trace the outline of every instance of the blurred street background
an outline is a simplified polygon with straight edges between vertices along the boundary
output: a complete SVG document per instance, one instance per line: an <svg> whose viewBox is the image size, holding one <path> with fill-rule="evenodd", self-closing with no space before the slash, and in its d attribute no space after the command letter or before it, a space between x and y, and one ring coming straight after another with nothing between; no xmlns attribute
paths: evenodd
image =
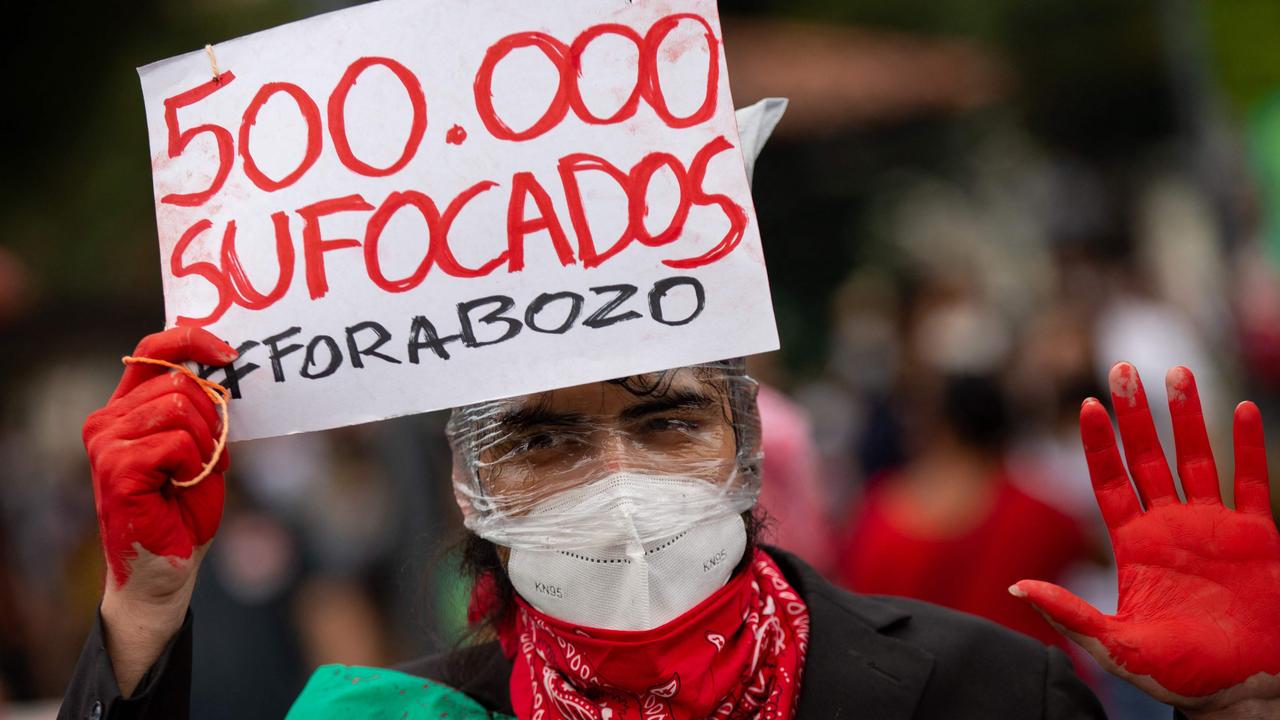
<svg viewBox="0 0 1280 720"><path fill-rule="evenodd" d="M1075 417L1085 396L1106 397L1106 371L1118 359L1139 367L1170 449L1162 376L1175 363L1194 370L1229 497L1231 409L1242 398L1257 401L1268 424L1274 479L1280 479L1280 3L1276 0L723 0L724 39L737 106L768 96L791 97L790 110L756 165L754 190L784 350L750 360L761 382L766 455L764 505L774 519L770 541L797 552L839 581L859 591L910 595L982 615L1067 649L1043 621L1006 595L1010 583L1030 576L1064 583L1106 612L1115 610L1115 573L1079 446ZM33 3L8 11L6 144L0 216L0 718L52 718L95 612L104 571L80 426L105 401L121 370L119 358L164 322L150 168L137 65L343 6L320 0L139 1L127 3ZM467 595L451 555L461 525L449 484L443 414L432 414L321 433L236 445L226 515L196 592L197 623L193 718L279 718L318 663L392 664L454 643L465 623ZM1109 679L1077 652L1077 667L1117 720L1168 719L1169 710Z"/></svg>

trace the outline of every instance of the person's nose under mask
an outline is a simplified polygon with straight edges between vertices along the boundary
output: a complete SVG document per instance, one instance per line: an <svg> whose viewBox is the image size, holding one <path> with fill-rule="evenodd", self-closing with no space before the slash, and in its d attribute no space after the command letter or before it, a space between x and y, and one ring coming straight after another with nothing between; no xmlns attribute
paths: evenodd
<svg viewBox="0 0 1280 720"><path fill-rule="evenodd" d="M722 498L722 488L697 478L615 471L600 480L559 493L531 508L526 521L544 520L574 537L591 536L593 541L572 547L512 548L506 569L517 592L536 609L566 622L587 627L617 630L646 630L658 627L684 614L725 584L745 553L746 529L739 510ZM686 515L697 519L672 533L672 516ZM572 532L574 524L590 525L590 532Z"/></svg>

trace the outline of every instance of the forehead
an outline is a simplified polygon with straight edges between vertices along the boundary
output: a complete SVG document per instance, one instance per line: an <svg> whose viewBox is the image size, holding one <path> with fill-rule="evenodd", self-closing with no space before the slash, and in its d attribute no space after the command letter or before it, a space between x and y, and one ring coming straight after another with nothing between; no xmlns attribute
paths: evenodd
<svg viewBox="0 0 1280 720"><path fill-rule="evenodd" d="M662 401L696 402L702 399L713 405L720 405L726 394L711 373L691 368L681 368L658 373L644 374L618 380L591 383L513 398L505 402L501 416L508 417L514 413L526 412L535 408L543 411L599 416L615 416L637 405Z"/></svg>

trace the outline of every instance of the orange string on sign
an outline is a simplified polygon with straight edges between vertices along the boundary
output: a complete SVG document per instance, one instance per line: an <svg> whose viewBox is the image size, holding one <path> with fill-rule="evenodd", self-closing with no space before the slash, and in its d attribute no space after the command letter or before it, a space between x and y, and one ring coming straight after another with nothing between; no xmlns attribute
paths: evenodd
<svg viewBox="0 0 1280 720"><path fill-rule="evenodd" d="M214 403L218 405L222 420L220 432L211 457L199 474L191 480L181 482L171 477L170 482L177 487L183 488L195 486L212 473L224 450L228 435L229 423L229 412L228 405L230 398L230 391L220 384L200 377L184 366L167 361L145 357L126 356L121 359L126 364L151 364L165 367L178 371L195 381Z"/></svg>

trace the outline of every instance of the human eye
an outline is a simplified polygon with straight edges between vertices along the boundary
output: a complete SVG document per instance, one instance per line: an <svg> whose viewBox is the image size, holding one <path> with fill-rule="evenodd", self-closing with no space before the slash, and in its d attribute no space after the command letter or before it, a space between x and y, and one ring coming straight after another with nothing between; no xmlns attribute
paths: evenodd
<svg viewBox="0 0 1280 720"><path fill-rule="evenodd" d="M545 431L531 434L517 441L513 451L521 454L533 451L550 449L556 445L560 440L554 433Z"/></svg>
<svg viewBox="0 0 1280 720"><path fill-rule="evenodd" d="M513 434L503 443L501 455L506 462L515 460L539 463L556 459L563 455L573 453L586 443L585 433L579 428L569 426L561 427L553 427L533 428Z"/></svg>
<svg viewBox="0 0 1280 720"><path fill-rule="evenodd" d="M644 423L644 430L651 432L695 432L702 428L700 421L694 418L675 416L658 416L646 419Z"/></svg>

